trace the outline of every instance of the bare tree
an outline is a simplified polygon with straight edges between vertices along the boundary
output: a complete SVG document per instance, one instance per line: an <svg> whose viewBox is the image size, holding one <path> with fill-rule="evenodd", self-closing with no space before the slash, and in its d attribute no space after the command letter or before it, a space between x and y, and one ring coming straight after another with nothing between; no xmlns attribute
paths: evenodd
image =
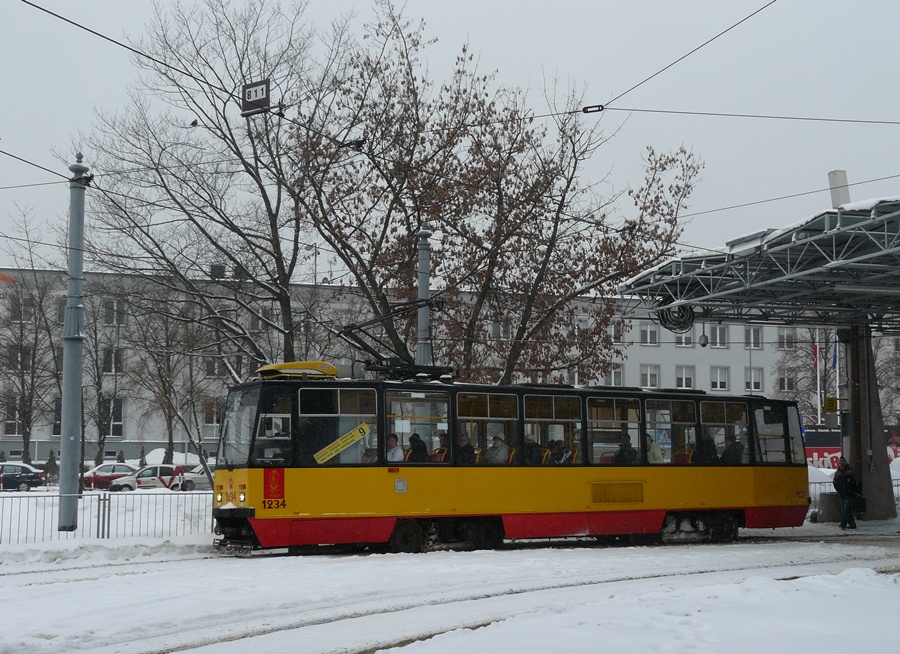
<svg viewBox="0 0 900 654"><path fill-rule="evenodd" d="M304 24L302 4L286 12L260 0L233 9L226 0L205 0L200 6L177 6L156 16L139 48L154 58L137 60L149 77L122 115L101 114L94 144L101 157L93 199L106 231L90 245L101 254L97 263L119 270L147 269L173 292L192 298L224 344L254 361L295 358L316 312L305 296L290 290L321 249L336 259L344 284L364 299L368 314L383 315L415 294L417 233L426 228L435 230L435 279L448 308L436 320L437 355L470 379L506 381L530 369L556 376L573 369L599 376L610 362L607 328L614 309L607 300L617 281L669 252L680 231L678 219L701 167L685 149L668 156L648 152L646 184L632 193L636 208L631 217L615 218L612 197L583 181L584 165L606 139L597 128L587 126L572 93L550 122L537 122L522 92L501 87L493 76L479 74L474 56L464 46L445 82L433 82L423 62L429 45L422 24L414 24L388 2L380 2L362 40L353 40L340 20L325 38ZM271 78L279 109L245 119L238 116L238 92L242 83ZM403 359L412 362L415 337L411 319L383 324L384 341ZM248 328L248 318L281 339L277 353ZM493 339L491 325L508 324L509 339Z"/></svg>
<svg viewBox="0 0 900 654"><path fill-rule="evenodd" d="M32 434L36 425L43 422L53 422L56 403L61 394L59 362L54 354L62 350L58 337L58 324L55 312L59 278L24 266L19 270L13 283L0 282L7 306L0 321L0 349L2 356L0 368L7 435L14 433L22 435L22 460L29 464L32 459L31 446Z"/></svg>

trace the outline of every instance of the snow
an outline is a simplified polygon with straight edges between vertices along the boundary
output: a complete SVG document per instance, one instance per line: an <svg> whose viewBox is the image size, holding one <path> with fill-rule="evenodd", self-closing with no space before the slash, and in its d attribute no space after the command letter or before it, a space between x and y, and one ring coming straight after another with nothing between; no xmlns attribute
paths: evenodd
<svg viewBox="0 0 900 654"><path fill-rule="evenodd" d="M212 654L350 652L384 651L410 654L650 651L821 654L854 648L861 651L894 651L896 602L900 594L900 519L860 522L856 532L840 532L835 524L808 524L796 529L745 531L736 544L638 547L603 547L583 541L522 544L487 552L441 551L415 555L331 553L291 557L274 555L233 558L213 553L210 534L170 539L67 540L37 545L0 546L0 593L3 600L0 652L121 652L131 654L174 651Z"/></svg>

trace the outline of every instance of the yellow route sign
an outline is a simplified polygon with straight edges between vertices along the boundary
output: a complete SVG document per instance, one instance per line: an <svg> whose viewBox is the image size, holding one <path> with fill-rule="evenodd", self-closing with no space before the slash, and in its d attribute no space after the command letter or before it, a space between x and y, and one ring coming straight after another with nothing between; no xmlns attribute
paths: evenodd
<svg viewBox="0 0 900 654"><path fill-rule="evenodd" d="M314 455L316 462L320 464L324 463L372 432L370 428L366 423L361 423L334 441Z"/></svg>
<svg viewBox="0 0 900 654"><path fill-rule="evenodd" d="M838 399L834 397L826 397L824 403L824 408L827 413L834 413L838 412Z"/></svg>

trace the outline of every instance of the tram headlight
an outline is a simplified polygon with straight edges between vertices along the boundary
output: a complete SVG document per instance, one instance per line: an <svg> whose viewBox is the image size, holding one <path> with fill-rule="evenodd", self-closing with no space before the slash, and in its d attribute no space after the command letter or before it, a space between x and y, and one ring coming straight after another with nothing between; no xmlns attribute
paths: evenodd
<svg viewBox="0 0 900 654"><path fill-rule="evenodd" d="M222 492L217 492L215 496L215 500L217 504L221 504L223 499L223 495Z"/></svg>
<svg viewBox="0 0 900 654"><path fill-rule="evenodd" d="M239 501L242 505L244 503L246 499L246 495L245 492L240 492L238 496Z"/></svg>

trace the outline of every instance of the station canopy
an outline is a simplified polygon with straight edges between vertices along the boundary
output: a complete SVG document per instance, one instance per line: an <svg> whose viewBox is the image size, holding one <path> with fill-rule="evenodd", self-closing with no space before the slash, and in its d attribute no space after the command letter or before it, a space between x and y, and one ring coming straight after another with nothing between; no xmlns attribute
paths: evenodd
<svg viewBox="0 0 900 654"><path fill-rule="evenodd" d="M785 228L762 231L729 242L724 249L691 252L671 258L619 285L621 295L636 297L655 310L661 325L679 333L688 330L696 319L706 322L760 322L838 327L868 324L880 331L900 330L900 197L890 197L842 205Z"/></svg>

